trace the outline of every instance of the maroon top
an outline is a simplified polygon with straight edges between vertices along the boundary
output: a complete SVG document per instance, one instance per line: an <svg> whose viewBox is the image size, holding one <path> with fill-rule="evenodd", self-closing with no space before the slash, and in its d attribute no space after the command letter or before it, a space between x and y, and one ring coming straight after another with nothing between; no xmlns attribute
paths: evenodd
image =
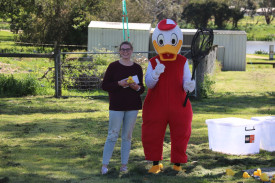
<svg viewBox="0 0 275 183"><path fill-rule="evenodd" d="M107 69L104 77L102 85L102 89L108 92L109 94L109 110L121 111L136 110L142 109L142 101L140 95L144 92L143 79L143 74L141 66L135 63L134 64L130 66L126 66L119 63L119 61L115 61L110 64ZM118 81L129 77L130 76L134 76L137 75L139 80L139 84L141 87L139 91L136 91L130 88L131 87L124 88L118 85Z"/></svg>

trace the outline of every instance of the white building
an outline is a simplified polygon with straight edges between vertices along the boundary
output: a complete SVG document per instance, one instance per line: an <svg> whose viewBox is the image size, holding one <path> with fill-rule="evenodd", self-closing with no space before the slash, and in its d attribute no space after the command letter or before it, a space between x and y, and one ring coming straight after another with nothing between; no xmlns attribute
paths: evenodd
<svg viewBox="0 0 275 183"><path fill-rule="evenodd" d="M118 47L123 40L124 42L123 31L123 26L122 22L109 22L95 21L91 21L88 27L88 51L91 52L95 51L95 49L106 48L106 49L111 51L118 52ZM130 36L129 40L132 44L135 52L147 52L149 49L149 41L151 26L151 24L141 23L128 23L129 34ZM127 36L127 26L125 22L124 27L126 40L128 40ZM144 54L144 56L148 57L148 54Z"/></svg>

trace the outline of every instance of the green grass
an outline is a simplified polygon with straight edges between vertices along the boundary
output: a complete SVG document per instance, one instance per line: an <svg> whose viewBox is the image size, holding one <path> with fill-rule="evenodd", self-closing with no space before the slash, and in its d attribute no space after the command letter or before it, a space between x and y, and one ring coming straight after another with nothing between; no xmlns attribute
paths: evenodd
<svg viewBox="0 0 275 183"><path fill-rule="evenodd" d="M138 182L142 183L157 182L163 183L170 182L202 183L223 182L259 182L252 179L246 180L242 178L242 170L261 167L275 167L274 152L267 152L261 150L259 154L243 156L226 155L209 150L206 119L230 117L238 117L248 119L255 116L275 115L275 70L269 65L248 65L246 72L236 72L232 71L224 72L217 70L213 77L215 81L215 94L208 99L198 100L192 100L194 115L192 125L192 133L187 151L189 162L182 167L185 171L178 173L172 171L170 161L170 141L168 128L164 141L164 171L158 175L153 175L146 173L151 165L145 161L141 140L141 110L139 113L133 136L132 148L129 163L129 172L124 174L119 173L120 159L120 138L118 141L110 165L110 173L104 176L100 175L102 152L108 128L108 99L79 98L57 99L50 96L31 96L19 98L0 98L0 179L7 178L12 182L111 182L115 183L126 182ZM229 167L236 172L235 176L226 176L225 171Z"/></svg>
<svg viewBox="0 0 275 183"><path fill-rule="evenodd" d="M1 18L0 19L0 29L6 30L10 30L10 24L8 23L10 20L11 19L5 20Z"/></svg>
<svg viewBox="0 0 275 183"><path fill-rule="evenodd" d="M270 41L275 40L275 21L272 21L270 25L268 25L266 24L264 16L254 16L253 18L246 16L238 22L238 29L243 30L247 32L247 40L252 41Z"/></svg>
<svg viewBox="0 0 275 183"><path fill-rule="evenodd" d="M0 52L7 53L40 53L49 53L53 52L53 48L47 47L28 46L23 46L19 45L12 41L3 41L1 42L0 40ZM1 34L1 30L0 32ZM0 39L1 40L1 36Z"/></svg>
<svg viewBox="0 0 275 183"><path fill-rule="evenodd" d="M0 40L3 41L13 41L13 33L8 31L0 31Z"/></svg>

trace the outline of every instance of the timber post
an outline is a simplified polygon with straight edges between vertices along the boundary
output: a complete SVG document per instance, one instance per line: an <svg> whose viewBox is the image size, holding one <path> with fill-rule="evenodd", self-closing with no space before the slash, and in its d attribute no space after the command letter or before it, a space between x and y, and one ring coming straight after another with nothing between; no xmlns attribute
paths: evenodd
<svg viewBox="0 0 275 183"><path fill-rule="evenodd" d="M61 69L60 56L60 54L61 56L60 51L61 53L59 45L57 42L55 42L54 47L54 55L55 71L55 97L58 98L62 96L61 91Z"/></svg>

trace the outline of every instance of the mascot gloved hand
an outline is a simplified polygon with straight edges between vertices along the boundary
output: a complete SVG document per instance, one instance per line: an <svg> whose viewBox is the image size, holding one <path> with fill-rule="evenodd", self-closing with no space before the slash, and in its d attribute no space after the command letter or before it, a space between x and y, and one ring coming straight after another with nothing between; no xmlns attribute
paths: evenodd
<svg viewBox="0 0 275 183"><path fill-rule="evenodd" d="M181 171L181 164L186 163L187 159L186 151L188 142L191 134L191 125L193 113L190 101L188 99L186 107L182 106L186 96L186 92L190 92L194 90L195 86L195 82L191 80L191 73L189 69L187 58L179 54L183 41L183 36L181 30L176 23L176 22L170 19L165 19L159 22L152 35L153 46L158 55L150 59L145 76L145 82L148 88L148 92L144 102L142 117L143 121L142 128L142 142L144 150L145 159L153 162L152 167L147 172L157 174L162 171L164 167L160 162L163 158L163 142L167 126L168 124L170 128L171 150L171 163L173 163L173 170L177 171Z"/></svg>
<svg viewBox="0 0 275 183"><path fill-rule="evenodd" d="M159 61L156 57L156 62L157 64L155 68L152 72L152 75L153 79L158 80L158 79L160 75L160 74L164 72L165 66L159 62Z"/></svg>
<svg viewBox="0 0 275 183"><path fill-rule="evenodd" d="M191 81L185 81L183 87L186 93L187 92L193 92L195 88L195 81L193 80L189 80Z"/></svg>

